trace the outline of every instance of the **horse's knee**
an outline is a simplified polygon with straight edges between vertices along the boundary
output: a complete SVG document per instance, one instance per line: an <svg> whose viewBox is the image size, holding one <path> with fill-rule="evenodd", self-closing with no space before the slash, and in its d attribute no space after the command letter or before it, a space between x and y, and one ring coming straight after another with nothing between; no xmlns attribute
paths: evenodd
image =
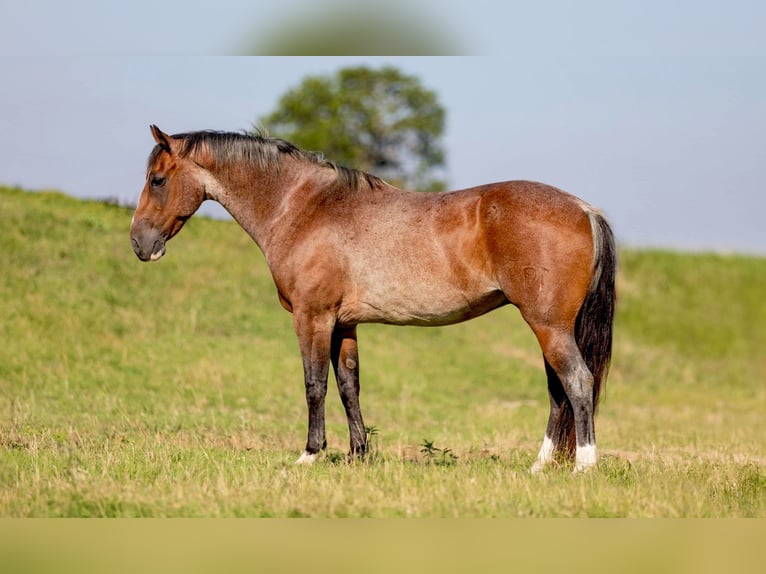
<svg viewBox="0 0 766 574"><path fill-rule="evenodd" d="M326 397L327 387L326 381L311 380L306 382L306 398L309 405L317 405L322 403Z"/></svg>

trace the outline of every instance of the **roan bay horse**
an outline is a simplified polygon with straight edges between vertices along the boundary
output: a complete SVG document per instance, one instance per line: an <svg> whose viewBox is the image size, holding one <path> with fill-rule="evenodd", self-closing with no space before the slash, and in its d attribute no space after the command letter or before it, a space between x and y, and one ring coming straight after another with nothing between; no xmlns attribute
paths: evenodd
<svg viewBox="0 0 766 574"><path fill-rule="evenodd" d="M610 226L598 211L576 197L541 183L518 181L489 184L465 190L439 193L420 193L401 190L369 174L332 164L316 154L302 151L286 141L245 134L202 131L169 136L155 126L150 127L156 144L148 160L146 181L130 226L131 244L140 261L156 261L165 254L166 242L176 235L205 199L217 200L249 234L263 252L277 288L280 303L292 314L303 362L308 413L308 440L298 463L311 463L326 445L324 411L329 365L333 367L350 429L350 456L363 456L368 444L359 402L359 368L357 324L372 322L400 325L439 326L465 321L509 303L516 305L538 339L543 355L550 401L550 413L544 439L532 471L540 471L559 453L574 460L574 471L582 471L597 463L594 412L610 361L615 297L616 248Z"/></svg>

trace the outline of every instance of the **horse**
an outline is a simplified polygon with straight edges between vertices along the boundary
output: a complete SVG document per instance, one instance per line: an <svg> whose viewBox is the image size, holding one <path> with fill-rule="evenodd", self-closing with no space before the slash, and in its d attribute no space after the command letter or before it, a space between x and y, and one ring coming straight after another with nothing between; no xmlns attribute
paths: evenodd
<svg viewBox="0 0 766 574"><path fill-rule="evenodd" d="M551 186L526 180L492 183L464 190L429 193L402 190L373 175L328 161L321 154L305 151L284 140L256 134L204 131L168 135L152 124L151 131L156 144L148 158L145 183L129 228L133 250L140 261L156 261L166 253L166 246L206 199L219 202L259 246L271 272L280 304L291 313L303 363L308 420L307 445L295 463L311 464L326 446L324 408L330 364L333 369L348 423L351 459L364 457L368 437L361 412L357 326L363 323L429 326L448 325L468 320L510 303L517 307L541 346L551 408L542 444L531 470L535 474L557 460L574 461L574 473L598 464L594 416L610 363L615 299L616 250L613 233L603 214L582 200Z"/></svg>

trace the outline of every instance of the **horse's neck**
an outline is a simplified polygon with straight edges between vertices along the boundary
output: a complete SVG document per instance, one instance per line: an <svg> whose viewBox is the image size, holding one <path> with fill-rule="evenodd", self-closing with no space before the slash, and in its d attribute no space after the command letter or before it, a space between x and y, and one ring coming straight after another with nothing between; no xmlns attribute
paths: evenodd
<svg viewBox="0 0 766 574"><path fill-rule="evenodd" d="M290 166L282 165L278 168L263 170L252 167L241 169L231 169L219 173L211 172L211 181L206 187L208 197L220 203L252 238L266 255L270 242L274 237L274 223L286 209L294 189L300 185L300 179Z"/></svg>

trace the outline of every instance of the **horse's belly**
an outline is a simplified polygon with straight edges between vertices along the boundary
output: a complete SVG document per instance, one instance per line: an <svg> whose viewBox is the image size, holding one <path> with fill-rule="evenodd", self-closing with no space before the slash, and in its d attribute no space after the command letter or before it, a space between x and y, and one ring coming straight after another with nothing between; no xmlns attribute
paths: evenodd
<svg viewBox="0 0 766 574"><path fill-rule="evenodd" d="M386 218L386 227L374 228L366 234L344 244L344 301L350 322L376 322L403 325L447 325L475 317L508 302L491 273L481 226L463 221L473 211L465 206L451 219L445 210L431 212L421 220Z"/></svg>
<svg viewBox="0 0 766 574"><path fill-rule="evenodd" d="M501 291L490 290L482 292L467 292L436 285L430 289L422 291L412 291L402 290L392 287L388 291L363 294L351 304L342 308L339 319L343 322L358 323L372 322L399 325L437 326L458 323L479 316L508 302Z"/></svg>

